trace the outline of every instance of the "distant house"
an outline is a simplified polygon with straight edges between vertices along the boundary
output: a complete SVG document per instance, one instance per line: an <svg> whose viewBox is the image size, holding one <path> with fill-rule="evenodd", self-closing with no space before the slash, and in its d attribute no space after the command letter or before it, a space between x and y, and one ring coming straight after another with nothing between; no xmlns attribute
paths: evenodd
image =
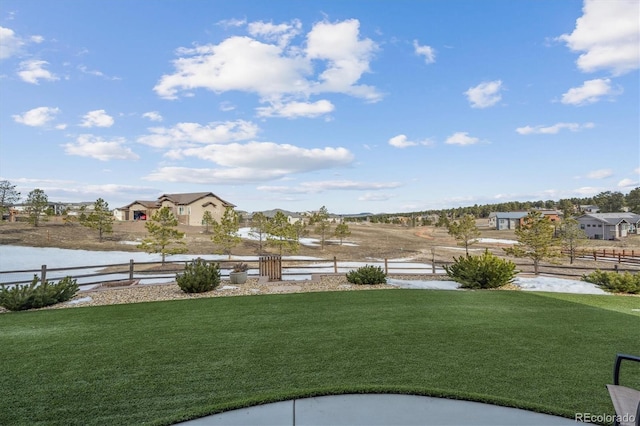
<svg viewBox="0 0 640 426"><path fill-rule="evenodd" d="M521 211L517 212L494 212L490 213L488 219L490 229L491 228L499 230L514 230L523 224L524 219L530 213L527 211ZM560 221L560 213L554 210L538 210L542 215L549 218L553 222Z"/></svg>
<svg viewBox="0 0 640 426"><path fill-rule="evenodd" d="M499 230L517 229L520 224L521 219L527 216L528 212L492 212L489 216L489 227Z"/></svg>
<svg viewBox="0 0 640 426"><path fill-rule="evenodd" d="M598 206L596 205L580 205L579 208L580 212L587 213L598 213L600 210Z"/></svg>
<svg viewBox="0 0 640 426"><path fill-rule="evenodd" d="M285 215L289 224L294 224L300 221L304 223L305 219L304 215L300 214L301 213L292 212L280 209L272 209L274 210L269 210L261 212L264 216L270 219L272 218L279 212Z"/></svg>
<svg viewBox="0 0 640 426"><path fill-rule="evenodd" d="M580 225L580 228L584 231L588 238L593 239L612 240L625 237L631 234L637 234L640 223L640 215L632 213L621 212L617 213L596 213L584 214L576 219Z"/></svg>
<svg viewBox="0 0 640 426"><path fill-rule="evenodd" d="M61 215L65 209L65 205L63 203L53 202L47 202L47 206L44 210L49 211L54 215ZM27 214L29 213L29 209L30 205L27 203L21 203L19 204L15 204L11 206L16 215Z"/></svg>
<svg viewBox="0 0 640 426"><path fill-rule="evenodd" d="M158 204L157 201L149 201L137 200L127 205L114 209L114 215L116 220L125 221L129 221L146 220L152 216L158 208Z"/></svg>
<svg viewBox="0 0 640 426"><path fill-rule="evenodd" d="M228 207L234 208L235 205L224 200L210 192L201 192L198 193L164 194L155 201L151 201L137 200L123 207L118 208L114 210L114 215L117 220L127 221L148 220L159 208L169 207L180 224L195 226L201 226L203 223L203 216L207 210L212 214L213 219L219 222Z"/></svg>

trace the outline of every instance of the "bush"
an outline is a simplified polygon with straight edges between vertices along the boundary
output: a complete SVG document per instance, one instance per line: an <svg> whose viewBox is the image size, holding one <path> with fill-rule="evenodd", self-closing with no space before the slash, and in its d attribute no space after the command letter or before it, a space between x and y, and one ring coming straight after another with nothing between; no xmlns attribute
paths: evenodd
<svg viewBox="0 0 640 426"><path fill-rule="evenodd" d="M382 284L386 284L386 275L381 267L377 267L372 265L367 265L356 270L349 271L346 275L347 281L354 284L369 285Z"/></svg>
<svg viewBox="0 0 640 426"><path fill-rule="evenodd" d="M0 306L12 311L17 311L41 308L70 300L78 292L79 288L76 280L69 276L65 277L58 282L53 284L46 280L41 284L38 275L34 275L32 282L26 285L16 285L11 288L3 287L0 291Z"/></svg>
<svg viewBox="0 0 640 426"><path fill-rule="evenodd" d="M461 257L457 259L454 256L454 263L449 266L444 266L445 271L450 278L461 284L461 288L478 289L488 289L501 287L513 281L517 273L515 264L511 261L499 258L485 250L484 254L477 256L469 256Z"/></svg>
<svg viewBox="0 0 640 426"><path fill-rule="evenodd" d="M640 274L634 274L627 272L622 273L622 274L614 272L605 272L598 270L590 274L586 274L582 276L581 280L595 284L605 291L616 293L640 294Z"/></svg>
<svg viewBox="0 0 640 426"><path fill-rule="evenodd" d="M219 264L209 263L199 257L186 265L184 272L176 274L176 281L179 287L186 293L201 293L213 290L220 284L220 273Z"/></svg>

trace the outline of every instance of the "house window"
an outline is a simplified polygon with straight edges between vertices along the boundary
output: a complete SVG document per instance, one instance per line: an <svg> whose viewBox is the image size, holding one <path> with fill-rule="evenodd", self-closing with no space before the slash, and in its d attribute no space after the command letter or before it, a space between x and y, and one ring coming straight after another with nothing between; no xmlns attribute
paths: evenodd
<svg viewBox="0 0 640 426"><path fill-rule="evenodd" d="M601 228L602 228L602 224L599 224L598 227Z"/></svg>
<svg viewBox="0 0 640 426"><path fill-rule="evenodd" d="M585 229L585 224L581 224L580 227L581 229Z"/></svg>
<svg viewBox="0 0 640 426"><path fill-rule="evenodd" d="M184 213L184 207L179 207L178 209L178 213L179 215L183 215Z"/></svg>

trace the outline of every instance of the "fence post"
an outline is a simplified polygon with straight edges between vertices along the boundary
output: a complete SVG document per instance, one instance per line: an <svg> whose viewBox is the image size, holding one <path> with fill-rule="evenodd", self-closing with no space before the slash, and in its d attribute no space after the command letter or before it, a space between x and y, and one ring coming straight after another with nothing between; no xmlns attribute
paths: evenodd
<svg viewBox="0 0 640 426"><path fill-rule="evenodd" d="M622 255L618 254L618 263L621 263L621 256Z"/></svg>
<svg viewBox="0 0 640 426"><path fill-rule="evenodd" d="M337 258L335 255L333 259L334 265L334 273L337 274L338 272L337 262Z"/></svg>
<svg viewBox="0 0 640 426"><path fill-rule="evenodd" d="M432 274L434 274L436 273L435 260L435 248L432 247L431 250L432 257L431 261L432 267Z"/></svg>
<svg viewBox="0 0 640 426"><path fill-rule="evenodd" d="M269 281L282 280L282 265L281 256L275 255L271 255L269 256L261 256L259 259L259 272L260 276L267 276Z"/></svg>
<svg viewBox="0 0 640 426"><path fill-rule="evenodd" d="M384 269L385 274L388 274L388 260L386 257L384 260L384 264L385 270Z"/></svg>
<svg viewBox="0 0 640 426"><path fill-rule="evenodd" d="M133 280L134 274L134 260L132 259L130 259L129 272L129 280Z"/></svg>
<svg viewBox="0 0 640 426"><path fill-rule="evenodd" d="M47 265L42 265L41 268L41 283L44 283L46 280L46 275Z"/></svg>
<svg viewBox="0 0 640 426"><path fill-rule="evenodd" d="M597 261L597 254L595 250L594 249L593 254L594 261Z"/></svg>

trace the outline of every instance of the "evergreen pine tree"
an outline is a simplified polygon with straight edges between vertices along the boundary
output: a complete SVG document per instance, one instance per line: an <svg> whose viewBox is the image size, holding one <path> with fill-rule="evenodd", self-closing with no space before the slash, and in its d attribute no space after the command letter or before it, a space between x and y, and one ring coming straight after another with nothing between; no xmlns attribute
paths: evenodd
<svg viewBox="0 0 640 426"><path fill-rule="evenodd" d="M334 236L339 239L341 246L343 243L343 239L351 235L351 231L349 229L348 225L345 223L341 223L336 226L336 227L334 231Z"/></svg>
<svg viewBox="0 0 640 426"><path fill-rule="evenodd" d="M327 236L330 235L331 226L328 220L329 216L328 211L325 206L322 206L319 211L313 214L311 219L311 223L315 225L315 231L320 237L321 246L321 250L324 250L324 248Z"/></svg>
<svg viewBox="0 0 640 426"><path fill-rule="evenodd" d="M544 216L539 211L531 211L523 220L523 224L514 232L517 238L518 244L512 247L503 249L507 254L522 258L530 258L533 262L535 275L539 275L539 263L544 260L557 258L559 254L554 237L555 227L548 217Z"/></svg>
<svg viewBox="0 0 640 426"><path fill-rule="evenodd" d="M477 238L480 236L480 232L476 224L474 216L466 214L459 220L455 222L451 222L448 226L448 233L458 240L458 245L465 247L466 256L468 253L469 246L477 242Z"/></svg>
<svg viewBox="0 0 640 426"><path fill-rule="evenodd" d="M99 198L94 204L93 212L87 215L84 212L84 208L80 218L80 224L89 228L97 230L99 234L99 241L103 241L103 234L111 234L113 231L113 223L115 218L109 209L108 203L101 198Z"/></svg>
<svg viewBox="0 0 640 426"><path fill-rule="evenodd" d="M258 239L259 245L259 250L260 254L263 250L263 243L267 238L267 232L269 220L263 213L259 212L252 215L251 224L250 235Z"/></svg>
<svg viewBox="0 0 640 426"><path fill-rule="evenodd" d="M278 247L279 253L281 256L283 252L285 250L294 253L298 251L299 243L295 227L289 223L287 218L282 212L278 211L269 221L267 231L268 232L267 239L268 244Z"/></svg>
<svg viewBox="0 0 640 426"><path fill-rule="evenodd" d="M209 227L212 226L215 221L210 211L205 211L203 215L202 222L202 223L205 227L205 234L209 234Z"/></svg>
<svg viewBox="0 0 640 426"><path fill-rule="evenodd" d="M35 189L29 193L26 202L28 215L30 223L37 227L39 226L40 221L45 221L47 220L46 216L43 216L43 213L46 213L48 206L48 198L44 191L40 189Z"/></svg>
<svg viewBox="0 0 640 426"><path fill-rule="evenodd" d="M163 266L167 255L179 254L187 252L184 241L181 241L185 234L177 230L178 222L169 207L162 207L153 214L150 220L144 224L149 236L137 247L149 253L161 253L162 257Z"/></svg>
<svg viewBox="0 0 640 426"><path fill-rule="evenodd" d="M231 257L231 252L233 248L241 242L241 238L238 233L239 227L239 218L237 213L232 207L227 207L219 223L215 221L213 223L213 232L212 241L217 245L221 247L224 254L227 254L230 259Z"/></svg>

